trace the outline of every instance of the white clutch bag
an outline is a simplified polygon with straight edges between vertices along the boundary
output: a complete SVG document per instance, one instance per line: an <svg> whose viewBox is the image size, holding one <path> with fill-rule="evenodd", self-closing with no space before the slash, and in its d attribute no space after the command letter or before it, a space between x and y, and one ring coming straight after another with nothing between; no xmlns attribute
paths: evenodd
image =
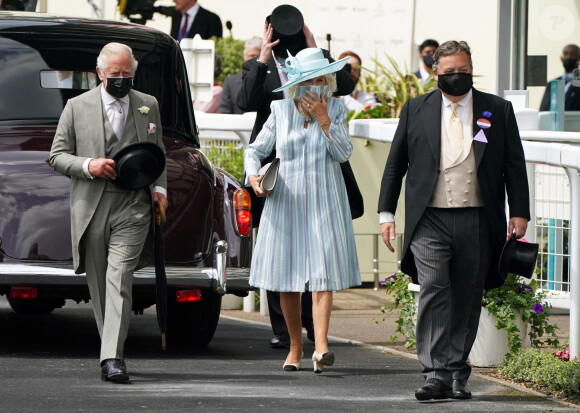
<svg viewBox="0 0 580 413"><path fill-rule="evenodd" d="M261 189L267 192L272 191L276 184L278 176L279 165L280 161L279 158L275 158L273 161L265 165L257 172L259 176L265 175L260 184Z"/></svg>

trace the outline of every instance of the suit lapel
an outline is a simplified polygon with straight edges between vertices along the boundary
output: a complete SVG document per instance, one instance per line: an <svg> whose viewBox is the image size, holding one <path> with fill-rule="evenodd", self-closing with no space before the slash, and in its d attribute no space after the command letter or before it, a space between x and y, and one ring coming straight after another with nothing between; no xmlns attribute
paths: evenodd
<svg viewBox="0 0 580 413"><path fill-rule="evenodd" d="M474 138L481 129L477 124L477 120L481 118L484 111L491 111L491 108L485 107L487 103L484 96L479 92L475 89L473 89L473 135ZM487 146L487 143L482 142L474 140L473 143L474 152L476 163L476 167L479 167L480 164ZM487 132L483 130L487 140L491 134L489 130Z"/></svg>
<svg viewBox="0 0 580 413"><path fill-rule="evenodd" d="M108 117L104 111L101 95L101 87L97 87L90 92L96 94L95 98L87 95L87 102L89 113L99 114L91 119L94 119L95 127L96 139L91 139L95 149L95 153L99 154L98 157L105 157L106 152L105 149L105 128L102 121Z"/></svg>
<svg viewBox="0 0 580 413"><path fill-rule="evenodd" d="M131 90L129 94L130 100L130 107L132 111L138 138L138 142L143 142L147 141L148 120L148 116L140 112L139 109L144 103L135 92Z"/></svg>
<svg viewBox="0 0 580 413"><path fill-rule="evenodd" d="M439 165L441 153L441 110L442 100L440 91L436 90L435 92L428 94L425 98L424 105L421 106L422 126L424 128L428 143L433 153L435 159Z"/></svg>

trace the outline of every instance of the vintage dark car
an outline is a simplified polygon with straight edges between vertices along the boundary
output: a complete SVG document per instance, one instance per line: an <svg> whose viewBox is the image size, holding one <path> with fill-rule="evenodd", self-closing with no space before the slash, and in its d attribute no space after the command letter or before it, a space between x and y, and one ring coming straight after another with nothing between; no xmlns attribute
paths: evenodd
<svg viewBox="0 0 580 413"><path fill-rule="evenodd" d="M127 23L66 18L35 13L0 12L0 162L0 295L6 295L13 311L26 314L49 313L71 299L78 302L90 300L85 275L75 275L72 269L70 222L69 178L53 171L48 163L49 153L59 118L67 100L97 86L96 59L101 47L111 41L123 42L132 48L139 64L135 77L134 89L156 96L160 106L168 171L168 200L167 220L163 227L168 285L168 336L186 340L197 346L206 346L213 336L219 317L222 293L247 295L251 252L249 196L233 176L215 167L201 151L184 60L178 43L168 35L148 27ZM155 269L151 267L139 271L134 275L133 308L136 314L155 303Z"/></svg>

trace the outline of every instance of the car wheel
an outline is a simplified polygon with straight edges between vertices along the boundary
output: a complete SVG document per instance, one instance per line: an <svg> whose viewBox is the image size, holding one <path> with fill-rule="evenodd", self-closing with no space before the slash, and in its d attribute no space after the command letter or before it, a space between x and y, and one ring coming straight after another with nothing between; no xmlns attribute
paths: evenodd
<svg viewBox="0 0 580 413"><path fill-rule="evenodd" d="M8 301L10 306L15 313L22 315L39 315L48 314L52 312L55 308L59 308L64 305L64 301L47 300L37 299L32 300L14 299L8 297Z"/></svg>
<svg viewBox="0 0 580 413"><path fill-rule="evenodd" d="M168 347L172 343L190 345L197 347L204 347L208 345L214 335L219 319L221 304L221 297L212 291L206 290L202 290L202 299L200 302L186 303L178 303L174 300L168 301L168 328L167 332L168 340Z"/></svg>

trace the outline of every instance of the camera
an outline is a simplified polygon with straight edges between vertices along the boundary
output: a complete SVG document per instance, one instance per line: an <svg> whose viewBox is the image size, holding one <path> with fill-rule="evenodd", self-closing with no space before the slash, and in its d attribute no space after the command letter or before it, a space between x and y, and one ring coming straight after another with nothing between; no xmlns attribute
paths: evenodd
<svg viewBox="0 0 580 413"><path fill-rule="evenodd" d="M147 21L152 19L155 12L166 16L172 16L175 12L175 8L171 6L155 6L156 0L118 0L118 4L119 12L124 16L128 18L130 22L144 25Z"/></svg>

